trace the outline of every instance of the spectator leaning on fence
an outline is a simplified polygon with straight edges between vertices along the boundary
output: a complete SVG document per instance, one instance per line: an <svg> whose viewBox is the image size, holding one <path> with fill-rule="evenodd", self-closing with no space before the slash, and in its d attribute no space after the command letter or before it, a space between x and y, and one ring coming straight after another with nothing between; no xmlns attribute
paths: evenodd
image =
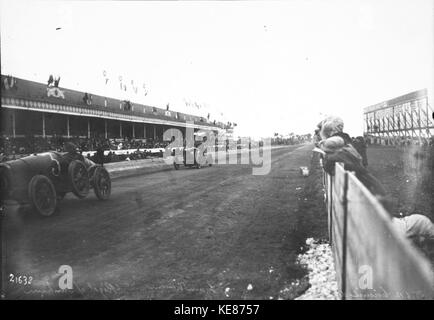
<svg viewBox="0 0 434 320"><path fill-rule="evenodd" d="M385 197L386 195L386 190L382 185L363 165L362 158L351 144L345 144L345 141L339 136L334 136L321 141L319 145L321 149L325 152L323 164L324 170L330 174L334 175L335 162L339 162L343 163L346 170L354 172L358 179L376 196Z"/></svg>
<svg viewBox="0 0 434 320"><path fill-rule="evenodd" d="M344 124L343 120L341 118L337 117L329 116L318 124L319 134L322 140L332 137L337 136L341 137L344 140L345 144L349 144L353 143L351 138L348 134L343 132Z"/></svg>
<svg viewBox="0 0 434 320"><path fill-rule="evenodd" d="M342 135L336 135L335 130L329 128L322 122L319 135L323 138L317 145L324 152L323 159L323 167L326 172L334 176L335 162L343 163L346 170L354 172L356 176L367 188L383 205L392 217L392 222L396 230L404 236L419 243L425 240L428 240L434 244L434 225L428 217L418 214L414 214L402 217L397 214L393 214L396 210L389 198L383 185L367 170L363 164L363 159L351 144L345 141ZM328 123L338 124L343 129L343 122L329 118Z"/></svg>
<svg viewBox="0 0 434 320"><path fill-rule="evenodd" d="M364 138L360 136L352 139L347 133L343 132L344 124L343 120L338 117L329 116L318 124L315 133L316 142L332 137L340 137L344 140L345 144L352 145L358 152L362 159L362 164L366 167L368 163L367 158L366 147L366 143Z"/></svg>
<svg viewBox="0 0 434 320"><path fill-rule="evenodd" d="M322 140L317 144L324 153L323 160L323 166L325 171L330 174L334 175L335 162L343 163L346 170L354 172L356 176L365 186L383 205L388 210L392 209L392 205L387 196L386 191L382 184L366 169L363 163L364 161L362 157L352 145L352 140L349 135L343 132L343 128L344 124L341 118L334 117L329 117L318 125L318 129L319 136Z"/></svg>
<svg viewBox="0 0 434 320"><path fill-rule="evenodd" d="M423 215L419 214L413 214L406 216L402 217L398 215L392 215L392 222L396 230L401 234L406 237L419 243L420 243L426 240L434 241L434 225L429 218Z"/></svg>

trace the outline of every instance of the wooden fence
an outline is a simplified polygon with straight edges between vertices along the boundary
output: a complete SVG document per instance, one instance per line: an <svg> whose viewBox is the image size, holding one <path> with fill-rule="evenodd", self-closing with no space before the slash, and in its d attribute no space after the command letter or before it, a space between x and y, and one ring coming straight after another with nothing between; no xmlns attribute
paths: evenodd
<svg viewBox="0 0 434 320"><path fill-rule="evenodd" d="M329 238L333 251L338 284L340 288L342 299L434 299L434 279L430 263L409 241L394 229L390 216L379 202L357 178L353 173L344 170L342 164L336 164L334 177L324 172L324 183L328 215Z"/></svg>

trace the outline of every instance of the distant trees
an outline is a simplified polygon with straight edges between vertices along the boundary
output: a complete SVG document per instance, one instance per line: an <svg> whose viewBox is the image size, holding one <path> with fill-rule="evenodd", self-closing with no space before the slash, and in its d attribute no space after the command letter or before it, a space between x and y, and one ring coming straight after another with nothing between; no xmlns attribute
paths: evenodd
<svg viewBox="0 0 434 320"><path fill-rule="evenodd" d="M311 141L312 137L312 134L297 135L293 133L287 134L288 135L283 135L278 133L274 133L273 137L271 140L271 144L274 145L292 145L306 142Z"/></svg>

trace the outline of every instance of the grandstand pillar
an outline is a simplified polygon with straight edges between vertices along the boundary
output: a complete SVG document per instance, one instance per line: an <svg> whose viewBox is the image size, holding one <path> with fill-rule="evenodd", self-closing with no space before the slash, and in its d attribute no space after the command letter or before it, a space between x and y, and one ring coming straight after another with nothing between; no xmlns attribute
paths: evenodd
<svg viewBox="0 0 434 320"><path fill-rule="evenodd" d="M45 139L46 134L45 125L45 113L42 113L42 135Z"/></svg>
<svg viewBox="0 0 434 320"><path fill-rule="evenodd" d="M14 139L16 136L16 125L15 110L12 110L12 133Z"/></svg>
<svg viewBox="0 0 434 320"><path fill-rule="evenodd" d="M153 133L153 138L155 141L157 136L156 129L156 125L154 125L153 130L154 128Z"/></svg>
<svg viewBox="0 0 434 320"><path fill-rule="evenodd" d="M132 137L135 138L135 124L133 121L132 126Z"/></svg>
<svg viewBox="0 0 434 320"><path fill-rule="evenodd" d="M421 109L419 106L418 111L417 118L417 122L419 129L419 140L420 142L423 134L422 129Z"/></svg>
<svg viewBox="0 0 434 320"><path fill-rule="evenodd" d="M67 119L67 137L70 138L70 118L68 114Z"/></svg>
<svg viewBox="0 0 434 320"><path fill-rule="evenodd" d="M108 137L107 128L107 119L104 119L105 133L105 139L109 138Z"/></svg>
<svg viewBox="0 0 434 320"><path fill-rule="evenodd" d="M143 136L145 140L146 138L146 125L145 124L143 126L144 136Z"/></svg>
<svg viewBox="0 0 434 320"><path fill-rule="evenodd" d="M88 118L87 125L87 133L88 131L87 136L89 140L90 137L90 118Z"/></svg>
<svg viewBox="0 0 434 320"><path fill-rule="evenodd" d="M119 126L120 130L120 138L122 138L122 123L120 120L119 124L120 122L120 128Z"/></svg>

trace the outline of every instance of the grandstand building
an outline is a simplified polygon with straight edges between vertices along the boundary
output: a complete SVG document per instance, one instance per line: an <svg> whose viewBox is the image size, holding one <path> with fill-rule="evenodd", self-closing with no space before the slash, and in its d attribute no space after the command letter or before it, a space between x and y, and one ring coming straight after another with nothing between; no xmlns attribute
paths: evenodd
<svg viewBox="0 0 434 320"><path fill-rule="evenodd" d="M426 141L434 136L434 128L433 109L428 100L428 96L427 89L422 89L364 108L364 127L365 136L379 139L383 142L389 142L393 143L405 139Z"/></svg>
<svg viewBox="0 0 434 320"><path fill-rule="evenodd" d="M27 80L1 75L1 132L3 136L17 138L29 136L44 137L60 136L65 138L74 137L87 138L96 137L108 139L124 138L137 139L144 139L154 141L162 141L164 131L169 128L179 128L185 136L186 127L193 127L195 131L202 129L211 130L216 134L224 132L228 129L227 125L216 121L212 122L202 117L135 103L67 89L59 87L54 83L45 84Z"/></svg>

